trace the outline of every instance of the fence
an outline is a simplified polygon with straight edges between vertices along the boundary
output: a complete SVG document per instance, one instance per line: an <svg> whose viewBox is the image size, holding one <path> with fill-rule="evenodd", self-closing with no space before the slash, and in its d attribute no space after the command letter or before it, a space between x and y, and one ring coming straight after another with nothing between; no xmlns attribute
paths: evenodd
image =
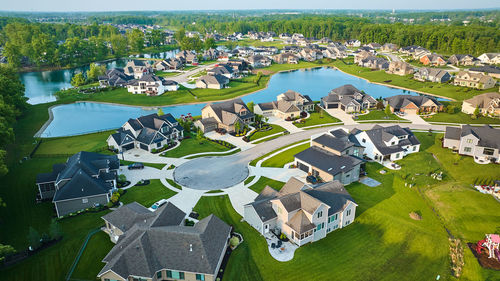
<svg viewBox="0 0 500 281"><path fill-rule="evenodd" d="M78 264L79 260L81 257L91 237L100 231L101 231L101 228L100 227L90 231L86 237L84 242L81 247L67 275L66 276L65 280L68 281L71 279L71 275L72 275L75 269Z"/></svg>

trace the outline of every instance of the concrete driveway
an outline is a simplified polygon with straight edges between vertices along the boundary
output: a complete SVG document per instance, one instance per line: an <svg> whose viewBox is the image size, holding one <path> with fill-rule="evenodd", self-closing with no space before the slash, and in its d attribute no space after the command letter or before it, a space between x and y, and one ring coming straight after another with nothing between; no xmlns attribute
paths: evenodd
<svg viewBox="0 0 500 281"><path fill-rule="evenodd" d="M419 116L420 115L414 114L406 114L402 116L399 116L404 119L408 120L412 122L412 124L424 125L428 125L430 123L428 123Z"/></svg>
<svg viewBox="0 0 500 281"><path fill-rule="evenodd" d="M278 125L284 128L289 132L292 134L293 133L295 133L303 131L303 129L301 129L295 126L292 122L283 120L283 119L275 117L269 117L268 123Z"/></svg>
<svg viewBox="0 0 500 281"><path fill-rule="evenodd" d="M350 125L359 124L351 118L353 116L340 109L325 109L326 112L333 117L334 117L341 120L345 125Z"/></svg>
<svg viewBox="0 0 500 281"><path fill-rule="evenodd" d="M188 160L180 158L175 158L163 157L158 154L154 154L144 150L135 148L137 149L132 149L127 151L123 153L124 160L135 162L154 163L173 164L177 166L188 161ZM122 159L122 155L120 153L117 158Z"/></svg>
<svg viewBox="0 0 500 281"><path fill-rule="evenodd" d="M172 77L167 77L168 80L172 80L177 82L179 83L183 83L188 82L188 78L193 75L201 71L207 70L208 69L213 67L218 63L212 63L214 64L202 65L201 65L195 68L182 73L182 74L177 75Z"/></svg>
<svg viewBox="0 0 500 281"><path fill-rule="evenodd" d="M128 178L126 179L132 183L124 189L130 188L139 182L139 181L147 179L157 179L164 178L165 176L166 171L157 169L152 167L145 166L144 169L130 170L125 166L120 166L119 170L119 174L123 174Z"/></svg>
<svg viewBox="0 0 500 281"><path fill-rule="evenodd" d="M212 132L205 133L205 136L211 139L220 140L222 140L232 144L236 146L242 150L246 150L255 146L254 144L246 142L241 138L243 137L236 137L229 134L226 134L222 135L214 131L210 131Z"/></svg>

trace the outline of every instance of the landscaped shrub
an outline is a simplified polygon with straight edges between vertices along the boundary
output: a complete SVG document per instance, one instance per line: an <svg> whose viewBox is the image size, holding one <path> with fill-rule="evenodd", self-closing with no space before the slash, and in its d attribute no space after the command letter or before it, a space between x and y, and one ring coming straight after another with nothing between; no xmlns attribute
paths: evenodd
<svg viewBox="0 0 500 281"><path fill-rule="evenodd" d="M230 246L234 248L235 247L240 243L238 242L240 242L238 237L234 236L230 238Z"/></svg>
<svg viewBox="0 0 500 281"><path fill-rule="evenodd" d="M127 179L125 175L124 174L120 174L118 177L118 182L123 183L127 181Z"/></svg>

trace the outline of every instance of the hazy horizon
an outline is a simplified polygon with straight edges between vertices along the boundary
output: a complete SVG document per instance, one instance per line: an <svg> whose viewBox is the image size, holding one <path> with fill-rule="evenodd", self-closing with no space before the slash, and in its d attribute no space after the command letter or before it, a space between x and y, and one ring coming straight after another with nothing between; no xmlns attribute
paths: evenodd
<svg viewBox="0 0 500 281"><path fill-rule="evenodd" d="M295 0L281 1L274 1L256 0L246 3L231 2L219 0L206 1L194 0L187 2L176 2L170 3L159 0L152 0L145 2L140 2L128 0L88 0L83 2L79 1L57 0L33 1L35 0L19 0L17 1L11 1L2 4L0 11L23 12L116 12L139 11L190 11L243 10L319 10L390 10L394 9L399 10L432 11L441 10L463 10L496 9L500 9L500 2L497 0L480 0L474 1L472 6L470 1L460 0L443 0L438 2L431 0L423 0L416 2L403 3L396 0L390 0L379 3L373 1L361 0L354 2L319 0L314 2L316 8L312 8L309 2Z"/></svg>

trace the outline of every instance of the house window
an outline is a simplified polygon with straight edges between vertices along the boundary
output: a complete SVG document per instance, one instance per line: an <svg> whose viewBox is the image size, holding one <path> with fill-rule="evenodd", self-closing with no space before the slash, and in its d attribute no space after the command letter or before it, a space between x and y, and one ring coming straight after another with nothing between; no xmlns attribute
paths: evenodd
<svg viewBox="0 0 500 281"><path fill-rule="evenodd" d="M346 216L350 216L351 212L351 209L350 209L346 211Z"/></svg>
<svg viewBox="0 0 500 281"><path fill-rule="evenodd" d="M321 230L321 226L322 228L321 224L318 224L316 230L317 231Z"/></svg>
<svg viewBox="0 0 500 281"><path fill-rule="evenodd" d="M400 153L397 153L396 156L396 158L399 158L400 157Z"/></svg>
<svg viewBox="0 0 500 281"><path fill-rule="evenodd" d="M413 148L413 151L416 151L417 147L415 145Z"/></svg>
<svg viewBox="0 0 500 281"><path fill-rule="evenodd" d="M488 148L484 148L483 153L485 155L490 155L490 156L494 154L494 149Z"/></svg>
<svg viewBox="0 0 500 281"><path fill-rule="evenodd" d="M83 204L88 203L88 198L83 198L82 201L82 203L85 203Z"/></svg>
<svg viewBox="0 0 500 281"><path fill-rule="evenodd" d="M471 152L472 151L471 147L465 147L464 150L464 152Z"/></svg>
<svg viewBox="0 0 500 281"><path fill-rule="evenodd" d="M204 274L196 274L196 280L200 280L204 281L205 279Z"/></svg>
<svg viewBox="0 0 500 281"><path fill-rule="evenodd" d="M474 141L471 139L467 139L466 142L468 143L472 143Z"/></svg>
<svg viewBox="0 0 500 281"><path fill-rule="evenodd" d="M318 218L322 217L322 211L318 212L317 216Z"/></svg>
<svg viewBox="0 0 500 281"><path fill-rule="evenodd" d="M395 144L394 140L392 143L391 141L391 145L395 145Z"/></svg>
<svg viewBox="0 0 500 281"><path fill-rule="evenodd" d="M366 139L363 138L362 141L364 143L366 143Z"/></svg>
<svg viewBox="0 0 500 281"><path fill-rule="evenodd" d="M167 270L167 276L168 278L179 279L183 280L184 278L184 272L174 271Z"/></svg>
<svg viewBox="0 0 500 281"><path fill-rule="evenodd" d="M159 270L156 274L156 276L158 279L162 278L162 272L160 271Z"/></svg>

